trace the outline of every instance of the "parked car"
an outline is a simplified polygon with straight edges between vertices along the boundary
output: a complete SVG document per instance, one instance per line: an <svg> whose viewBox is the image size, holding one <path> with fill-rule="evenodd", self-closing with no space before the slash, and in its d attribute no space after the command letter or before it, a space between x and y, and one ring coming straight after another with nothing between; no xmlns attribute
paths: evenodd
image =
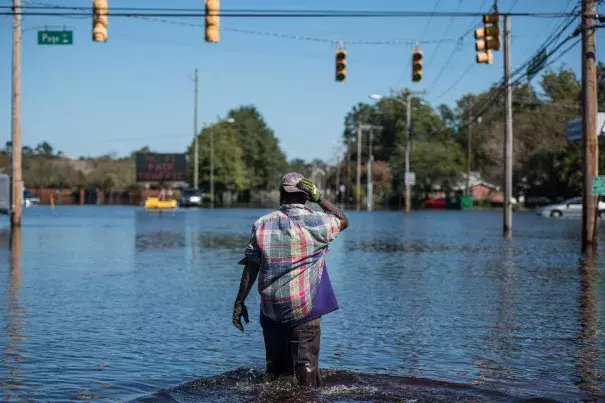
<svg viewBox="0 0 605 403"><path fill-rule="evenodd" d="M582 203L582 197L577 197L565 201L559 204L546 205L540 208L537 212L540 215L546 217L581 217L583 208ZM598 206L599 218L605 218L605 202L599 201Z"/></svg>
<svg viewBox="0 0 605 403"><path fill-rule="evenodd" d="M447 202L445 198L440 198L442 199L430 199L426 200L424 204L424 208L429 209L445 209L447 204Z"/></svg>
<svg viewBox="0 0 605 403"><path fill-rule="evenodd" d="M203 200L203 193L198 189L189 188L191 189L183 189L181 192L181 196L179 201L179 205L183 207L201 207Z"/></svg>

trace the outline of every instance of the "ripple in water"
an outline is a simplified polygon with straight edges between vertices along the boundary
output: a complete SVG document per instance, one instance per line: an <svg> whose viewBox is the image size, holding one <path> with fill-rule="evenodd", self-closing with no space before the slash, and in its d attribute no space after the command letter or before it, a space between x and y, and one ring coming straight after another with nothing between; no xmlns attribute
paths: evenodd
<svg viewBox="0 0 605 403"><path fill-rule="evenodd" d="M304 388L298 387L292 378L281 378L274 380L258 369L241 368L213 377L203 378L135 400L140 403L161 402L211 402L215 403L258 402L271 403L285 402L298 403L321 402L338 402L342 403L357 402L473 402L555 402L555 400L538 398L531 396L516 396L493 390L487 390L467 385L400 376L373 374L366 374L337 370L322 370L324 386L318 389Z"/></svg>

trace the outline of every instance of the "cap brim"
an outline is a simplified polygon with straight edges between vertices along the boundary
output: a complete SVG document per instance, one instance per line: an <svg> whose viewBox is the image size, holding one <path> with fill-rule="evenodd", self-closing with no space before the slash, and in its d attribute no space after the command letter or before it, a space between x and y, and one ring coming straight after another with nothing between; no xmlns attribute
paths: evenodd
<svg viewBox="0 0 605 403"><path fill-rule="evenodd" d="M295 186L282 186L282 188L285 192L290 193L303 193L305 192Z"/></svg>

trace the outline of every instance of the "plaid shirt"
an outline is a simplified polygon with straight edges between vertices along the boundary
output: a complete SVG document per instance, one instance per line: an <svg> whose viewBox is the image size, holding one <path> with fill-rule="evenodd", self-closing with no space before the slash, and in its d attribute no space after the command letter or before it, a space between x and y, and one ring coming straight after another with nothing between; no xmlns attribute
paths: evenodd
<svg viewBox="0 0 605 403"><path fill-rule="evenodd" d="M311 310L323 272L325 256L330 242L334 240L340 231L340 220L332 214L314 211L300 204L283 205L277 210L261 218L254 223L250 241L245 251L246 258L260 263L259 285L262 313L271 320L287 324L291 324L305 318Z"/></svg>

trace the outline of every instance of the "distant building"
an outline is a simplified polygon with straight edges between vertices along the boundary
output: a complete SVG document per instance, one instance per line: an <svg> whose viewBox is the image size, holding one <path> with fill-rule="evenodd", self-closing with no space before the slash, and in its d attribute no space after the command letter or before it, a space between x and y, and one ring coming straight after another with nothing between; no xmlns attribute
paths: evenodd
<svg viewBox="0 0 605 403"><path fill-rule="evenodd" d="M498 204L502 204L504 200L504 193L500 186L495 185L485 181L478 172L471 172L470 177L470 186L474 203L475 202L489 203ZM447 193L442 190L440 186L435 186L433 191L428 195L430 199L437 199L444 198L453 194L465 194L467 185L467 174L462 172L459 176L459 180L453 184L451 193Z"/></svg>
<svg viewBox="0 0 605 403"><path fill-rule="evenodd" d="M492 203L498 203L500 204L504 202L504 193L500 186L489 183L483 180L479 172L470 172L470 185L473 201L477 202ZM460 180L453 187L454 191L459 192L466 192L468 174L464 173L460 175Z"/></svg>

